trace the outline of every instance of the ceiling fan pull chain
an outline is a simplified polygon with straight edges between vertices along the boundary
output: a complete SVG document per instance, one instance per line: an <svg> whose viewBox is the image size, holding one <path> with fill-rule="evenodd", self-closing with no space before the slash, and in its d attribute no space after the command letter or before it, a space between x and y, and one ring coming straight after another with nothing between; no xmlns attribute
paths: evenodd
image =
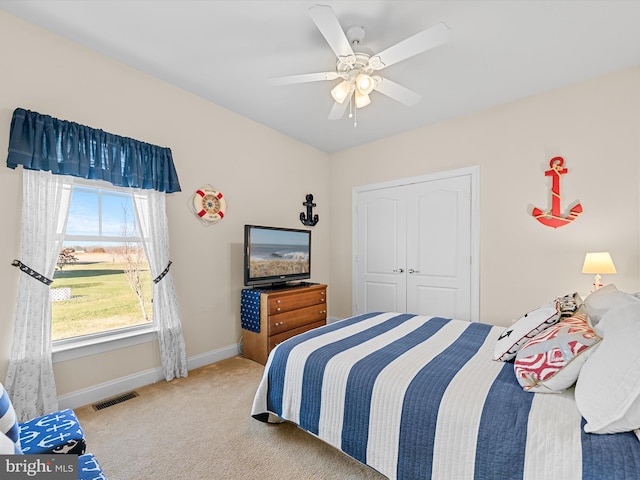
<svg viewBox="0 0 640 480"><path fill-rule="evenodd" d="M353 103L353 96L352 94L349 98L349 113L348 117L354 119L354 128L358 127L357 126L357 108L354 108Z"/></svg>

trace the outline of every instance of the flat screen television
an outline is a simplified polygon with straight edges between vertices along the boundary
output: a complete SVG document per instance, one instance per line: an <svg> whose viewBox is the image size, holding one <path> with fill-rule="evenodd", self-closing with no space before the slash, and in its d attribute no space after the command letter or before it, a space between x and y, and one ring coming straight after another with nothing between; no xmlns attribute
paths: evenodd
<svg viewBox="0 0 640 480"><path fill-rule="evenodd" d="M244 234L244 286L261 286L282 287L291 282L310 279L311 271L311 231L307 230L266 226L245 225Z"/></svg>

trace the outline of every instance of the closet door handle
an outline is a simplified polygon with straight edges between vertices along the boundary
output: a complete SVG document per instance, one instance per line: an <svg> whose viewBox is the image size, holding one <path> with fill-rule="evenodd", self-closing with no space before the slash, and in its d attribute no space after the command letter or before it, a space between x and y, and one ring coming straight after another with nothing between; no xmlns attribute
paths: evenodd
<svg viewBox="0 0 640 480"><path fill-rule="evenodd" d="M409 274L418 273L420 272L418 270L410 269L408 271Z"/></svg>
<svg viewBox="0 0 640 480"><path fill-rule="evenodd" d="M405 270L401 268L399 269L394 269L393 272L396 273L403 273L404 271Z"/></svg>

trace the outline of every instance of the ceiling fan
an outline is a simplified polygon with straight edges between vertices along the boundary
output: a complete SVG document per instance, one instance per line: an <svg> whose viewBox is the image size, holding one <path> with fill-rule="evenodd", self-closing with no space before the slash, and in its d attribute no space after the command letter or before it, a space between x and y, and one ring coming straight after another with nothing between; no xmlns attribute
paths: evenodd
<svg viewBox="0 0 640 480"><path fill-rule="evenodd" d="M443 23L439 23L376 54L370 54L361 45L365 32L363 26L353 26L344 31L331 7L326 5L315 5L309 9L310 16L336 55L337 62L335 71L301 74L270 78L271 85L287 85L301 83L342 79L330 92L335 101L328 118L334 120L342 118L353 97L356 108L362 108L370 103L369 94L374 90L408 106L416 105L422 99L420 94L375 73L389 66L445 43L449 40L450 28Z"/></svg>

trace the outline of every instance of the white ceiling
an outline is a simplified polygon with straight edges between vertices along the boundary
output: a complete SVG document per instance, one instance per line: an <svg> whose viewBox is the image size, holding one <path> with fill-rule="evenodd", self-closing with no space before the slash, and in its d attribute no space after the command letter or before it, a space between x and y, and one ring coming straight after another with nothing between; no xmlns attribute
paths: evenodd
<svg viewBox="0 0 640 480"><path fill-rule="evenodd" d="M539 93L640 64L640 1L593 0L407 1L341 1L101 0L0 0L0 8L130 65L317 148L330 153ZM335 70L335 56L309 16L308 9L316 3L332 6L342 26L362 25L366 30L363 44L375 53L442 21L452 29L450 42L386 68L384 76L423 95L419 104L409 108L374 91L371 105L357 111L357 128L349 118L333 121L326 119L333 104L329 91L338 80L274 87L267 82L270 77Z"/></svg>

